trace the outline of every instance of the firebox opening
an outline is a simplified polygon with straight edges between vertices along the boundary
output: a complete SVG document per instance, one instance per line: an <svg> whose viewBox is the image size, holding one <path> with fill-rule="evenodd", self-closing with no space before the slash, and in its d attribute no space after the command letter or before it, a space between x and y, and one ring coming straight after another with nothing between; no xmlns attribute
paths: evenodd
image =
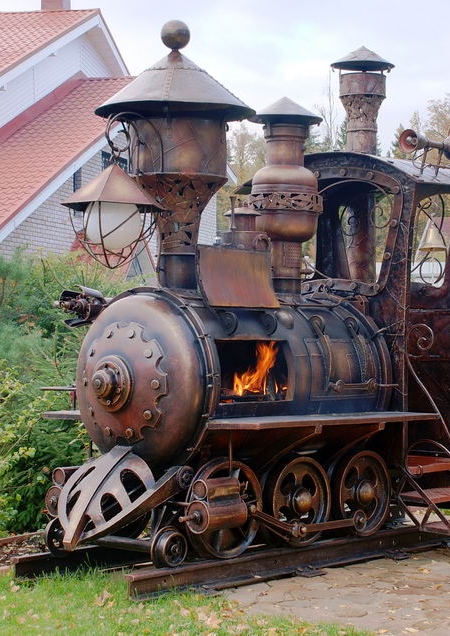
<svg viewBox="0 0 450 636"><path fill-rule="evenodd" d="M221 403L265 401L278 401L286 399L288 380L287 364L283 351L283 343L278 341L252 340L236 340L234 341L216 341L221 369Z"/></svg>

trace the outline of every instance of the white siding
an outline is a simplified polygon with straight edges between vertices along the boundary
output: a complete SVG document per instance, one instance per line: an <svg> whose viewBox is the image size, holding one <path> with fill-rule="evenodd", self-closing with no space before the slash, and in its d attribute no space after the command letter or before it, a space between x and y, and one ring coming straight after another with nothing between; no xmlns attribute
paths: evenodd
<svg viewBox="0 0 450 636"><path fill-rule="evenodd" d="M198 242L202 244L212 244L217 234L216 195L214 195L203 211L201 217Z"/></svg>
<svg viewBox="0 0 450 636"><path fill-rule="evenodd" d="M105 62L101 58L96 49L94 48L92 43L86 35L79 39L80 45L80 67L83 73L88 77L107 77L111 76L111 72Z"/></svg>
<svg viewBox="0 0 450 636"><path fill-rule="evenodd" d="M98 53L87 37L87 35L79 39L71 42L57 51L55 55L50 55L31 68L26 71L18 77L8 83L5 90L0 90L0 128L4 125L32 105L50 93L69 79L81 71L88 77L111 77L108 67L101 60Z"/></svg>
<svg viewBox="0 0 450 636"><path fill-rule="evenodd" d="M73 177L70 177L60 188L41 205L37 208L35 212L18 226L0 245L0 255L6 258L11 257L16 250L20 249L30 253L40 252L44 253L63 254L69 251L75 239L74 231L70 219L69 209L60 203L66 199L73 193ZM101 171L101 153L98 153L82 167L82 186L88 182Z"/></svg>
<svg viewBox="0 0 450 636"><path fill-rule="evenodd" d="M34 78L35 82L34 91L35 101L39 101L53 90L75 75L80 69L80 46L78 41L74 41L57 51L55 55L50 55L34 67Z"/></svg>
<svg viewBox="0 0 450 636"><path fill-rule="evenodd" d="M34 82L33 69L29 69L18 78L8 83L5 90L0 91L0 128L4 125L34 103Z"/></svg>

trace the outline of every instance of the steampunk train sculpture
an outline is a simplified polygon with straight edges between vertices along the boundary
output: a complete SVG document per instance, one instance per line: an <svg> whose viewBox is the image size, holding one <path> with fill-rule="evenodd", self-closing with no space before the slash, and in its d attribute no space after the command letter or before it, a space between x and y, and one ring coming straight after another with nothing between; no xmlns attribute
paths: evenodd
<svg viewBox="0 0 450 636"><path fill-rule="evenodd" d="M424 532L450 534L450 525L440 508L450 505L450 264L447 258L445 202L450 194L450 175L442 165L450 151L447 141L434 144L407 130L400 141L403 150L423 150L421 161L376 157L376 114L384 95L385 72L393 66L365 48L332 65L340 72L341 95L347 114L347 151L303 155L310 127L321 119L286 98L256 114L179 52L190 39L186 25L174 21L164 26L162 36L171 52L98 109L96 113L123 127L130 177L149 207L138 206L144 227L135 244L109 247L100 216L102 204L113 199L96 184L75 194L65 205L84 211L83 241L93 257L105 256L117 262L134 252L150 226L158 232L158 286L134 288L110 300L91 289L64 292L59 305L77 315L68 323L89 325L79 356L75 389L81 418L99 454L80 467L56 469L46 502L51 519L46 533L49 550L60 555L86 544L144 542L156 566L174 568L193 556L233 558L254 544L303 546L330 536L353 535L367 537L404 518ZM267 165L237 189L230 214L230 229L220 234L213 245L199 245L197 238L202 209L226 180L226 122L245 118L262 123L267 144ZM92 232L92 201L97 203L98 236Z"/></svg>

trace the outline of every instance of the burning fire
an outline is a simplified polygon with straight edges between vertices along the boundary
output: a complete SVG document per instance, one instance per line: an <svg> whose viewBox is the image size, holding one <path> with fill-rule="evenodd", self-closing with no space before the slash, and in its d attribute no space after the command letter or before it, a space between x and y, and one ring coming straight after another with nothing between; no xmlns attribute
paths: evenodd
<svg viewBox="0 0 450 636"><path fill-rule="evenodd" d="M275 364L278 348L273 340L272 341L268 343L260 342L256 344L256 364L254 368L249 368L241 374L235 373L233 380L233 394L241 396L250 393L266 394L268 374L270 370Z"/></svg>

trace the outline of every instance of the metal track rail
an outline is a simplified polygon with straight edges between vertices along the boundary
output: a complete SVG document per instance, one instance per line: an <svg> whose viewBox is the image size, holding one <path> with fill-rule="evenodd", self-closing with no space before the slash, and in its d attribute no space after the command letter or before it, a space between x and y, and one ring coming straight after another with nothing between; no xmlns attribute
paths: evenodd
<svg viewBox="0 0 450 636"><path fill-rule="evenodd" d="M250 549L242 556L228 560L213 560L192 562L175 568L158 569L153 567L135 568L133 572L125 575L128 582L128 592L131 599L143 600L175 588L200 590L205 592L214 591L297 575L310 576L320 573L320 568L350 564L373 559L387 557L395 559L407 558L410 553L431 549L444 545L442 536L420 533L415 526L392 530L387 530L367 538L350 537L320 541L302 548Z"/></svg>
<svg viewBox="0 0 450 636"><path fill-rule="evenodd" d="M14 559L14 577L32 578L56 572L69 572L92 567L107 569L128 568L129 572L125 574L128 585L128 595L135 600L142 600L176 588L197 590L207 592L292 576L310 576L320 573L322 568L350 564L385 557L396 559L409 557L409 553L427 550L446 545L442 535L423 533L414 526L408 526L382 531L370 537L352 537L322 540L300 548L283 547L272 549L261 547L250 548L244 555L228 560L198 560L173 568L155 568L150 562L150 555L133 551L100 546L81 548L62 557L56 557L49 553L43 553L21 556Z"/></svg>

